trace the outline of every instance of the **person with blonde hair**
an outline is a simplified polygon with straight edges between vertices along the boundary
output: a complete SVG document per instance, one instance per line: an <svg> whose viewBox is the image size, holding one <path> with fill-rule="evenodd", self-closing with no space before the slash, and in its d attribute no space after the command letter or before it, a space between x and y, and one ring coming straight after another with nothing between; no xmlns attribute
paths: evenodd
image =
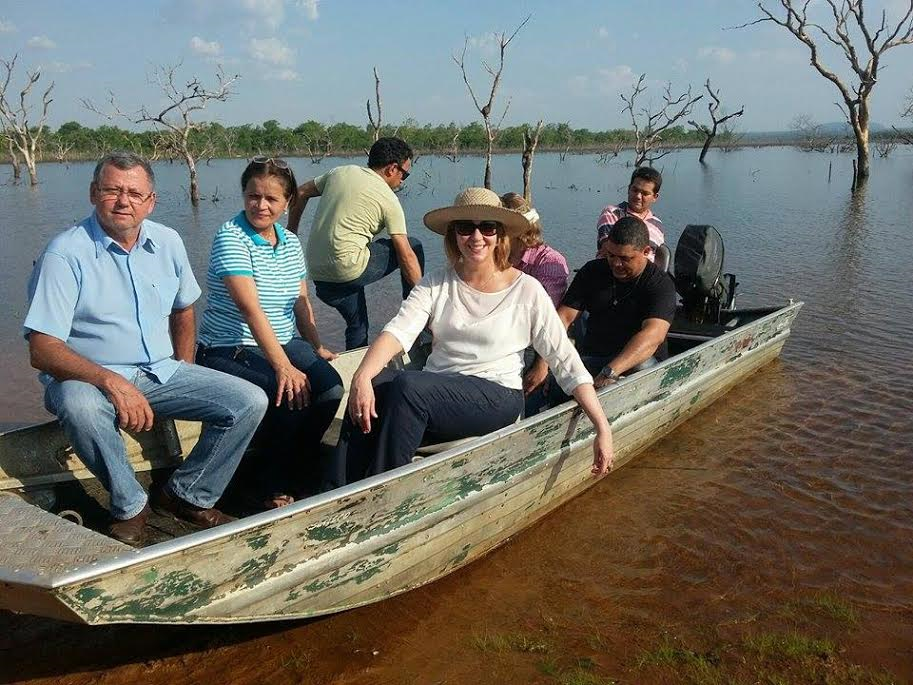
<svg viewBox="0 0 913 685"><path fill-rule="evenodd" d="M538 280L544 288L557 309L568 286L569 270L566 259L562 254L545 243L542 236L542 227L539 214L521 194L510 192L500 196L504 207L521 212L530 224L530 228L515 239L512 244L510 259L514 267Z"/></svg>
<svg viewBox="0 0 913 685"><path fill-rule="evenodd" d="M369 349L352 379L346 417L336 452L336 482L325 484L325 488L408 464L425 437L438 442L486 434L516 421L523 409L522 372L524 350L531 344L550 364L560 387L577 399L595 427L593 474L606 473L613 460L611 429L596 397L590 374L585 369L544 289L532 278L509 265L511 239L530 231L530 221L520 212L503 207L498 195L485 188L467 188L457 196L453 205L428 212L423 221L429 229L444 236L447 265L423 278ZM433 335L432 350L423 371L384 369L389 361L411 345L426 326Z"/></svg>

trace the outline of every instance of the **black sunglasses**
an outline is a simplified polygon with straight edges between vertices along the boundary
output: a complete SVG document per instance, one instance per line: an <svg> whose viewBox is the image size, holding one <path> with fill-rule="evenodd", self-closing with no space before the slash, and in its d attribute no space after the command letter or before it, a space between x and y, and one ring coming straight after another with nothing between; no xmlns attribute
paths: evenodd
<svg viewBox="0 0 913 685"><path fill-rule="evenodd" d="M401 177L402 181L404 181L409 177L410 173L410 171L405 170L400 164L396 164L397 169L401 172Z"/></svg>
<svg viewBox="0 0 913 685"><path fill-rule="evenodd" d="M265 165L271 165L280 170L285 171L289 170L290 167L286 161L282 159L263 156L256 156L251 161L252 164Z"/></svg>
<svg viewBox="0 0 913 685"><path fill-rule="evenodd" d="M450 227L454 229L456 233L462 236L471 236L477 229L483 236L490 237L496 235L498 231L502 228L502 224L497 221L482 221L458 220L450 223Z"/></svg>

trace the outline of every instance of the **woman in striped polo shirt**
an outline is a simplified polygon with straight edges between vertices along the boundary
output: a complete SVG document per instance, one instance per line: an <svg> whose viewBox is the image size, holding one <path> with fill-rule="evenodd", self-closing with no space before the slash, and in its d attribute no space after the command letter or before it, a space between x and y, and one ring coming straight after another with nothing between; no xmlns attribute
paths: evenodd
<svg viewBox="0 0 913 685"><path fill-rule="evenodd" d="M272 401L256 440L264 459L243 469L254 485L253 501L263 508L273 508L294 502L294 495L314 493L320 482L319 442L332 420L343 394L342 380L328 361L337 356L321 345L307 291L305 262L298 236L286 231L278 222L298 188L294 175L285 160L257 157L247 167L240 178L245 208L220 228L214 238L207 274L208 302L201 324L197 363L244 378L263 388Z"/></svg>

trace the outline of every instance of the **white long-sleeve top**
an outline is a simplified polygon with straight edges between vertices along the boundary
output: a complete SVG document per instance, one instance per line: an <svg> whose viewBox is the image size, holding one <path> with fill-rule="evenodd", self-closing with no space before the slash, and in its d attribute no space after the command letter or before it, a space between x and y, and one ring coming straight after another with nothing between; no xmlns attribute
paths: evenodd
<svg viewBox="0 0 913 685"><path fill-rule="evenodd" d="M571 342L550 298L539 282L523 273L506 289L491 293L479 292L463 282L450 266L427 274L414 288L395 317L385 326L384 331L394 336L407 351L427 324L433 335L432 350L424 370L440 373L456 373L484 378L509 388L522 389L523 351L530 345L546 360L561 388L569 395L580 384L593 382Z"/></svg>

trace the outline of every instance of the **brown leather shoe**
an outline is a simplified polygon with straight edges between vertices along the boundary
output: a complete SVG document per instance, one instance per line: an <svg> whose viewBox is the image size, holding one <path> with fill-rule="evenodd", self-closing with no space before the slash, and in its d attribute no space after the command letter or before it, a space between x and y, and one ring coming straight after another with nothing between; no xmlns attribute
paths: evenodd
<svg viewBox="0 0 913 685"><path fill-rule="evenodd" d="M226 514L215 508L206 509L195 506L169 493L166 488L162 487L153 493L151 499L152 507L155 512L192 525L199 528L205 529L212 528L236 520L235 518Z"/></svg>
<svg viewBox="0 0 913 685"><path fill-rule="evenodd" d="M148 502L138 514L131 518L123 520L113 520L108 529L108 535L113 538L119 541L132 546L140 546L144 543L146 536L146 525L148 517L150 513L150 507Z"/></svg>

